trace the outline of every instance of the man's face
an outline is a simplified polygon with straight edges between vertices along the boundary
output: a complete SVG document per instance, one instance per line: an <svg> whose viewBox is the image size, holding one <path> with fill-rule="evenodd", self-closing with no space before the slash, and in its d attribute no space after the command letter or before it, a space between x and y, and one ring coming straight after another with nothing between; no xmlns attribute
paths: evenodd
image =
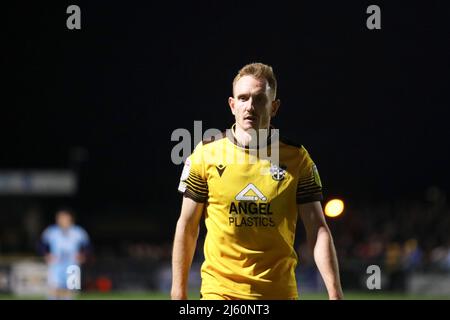
<svg viewBox="0 0 450 320"><path fill-rule="evenodd" d="M65 211L61 211L57 213L56 220L57 224L62 228L65 229L69 228L72 224L73 222L71 214Z"/></svg>
<svg viewBox="0 0 450 320"><path fill-rule="evenodd" d="M256 130L261 129L265 129L269 127L271 117L275 115L279 106L279 100L274 101L273 96L266 80L261 79L257 79L252 76L244 76L235 83L234 90L234 97L229 97L229 104L232 112L236 120L236 125L245 131L252 129Z"/></svg>

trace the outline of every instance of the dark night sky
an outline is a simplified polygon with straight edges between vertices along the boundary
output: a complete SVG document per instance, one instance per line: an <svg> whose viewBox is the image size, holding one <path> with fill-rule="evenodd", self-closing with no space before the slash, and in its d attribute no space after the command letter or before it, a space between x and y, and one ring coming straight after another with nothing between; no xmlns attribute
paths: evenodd
<svg viewBox="0 0 450 320"><path fill-rule="evenodd" d="M113 5L107 1L62 2L57 5L41 3L9 5L3 12L2 63L1 140L0 169L68 167L70 149L78 145L88 151L88 159L81 167L81 185L77 200L84 206L128 205L142 208L179 202L176 190L182 167L171 164L170 152L175 143L170 141L172 131L177 128L193 129L194 120L204 120L203 128L226 129L234 122L227 105L232 79L239 68L248 62L261 61L272 65L278 77L282 108L273 123L284 135L305 145L318 165L328 196L395 198L421 196L428 186L435 185L450 191L448 118L450 78L449 12L443 1L380 3L382 14L382 30L370 31L365 26L367 6L373 2L346 3L335 1L268 5L262 2L227 1L219 5L212 2L176 4L172 2L120 2ZM66 6L77 3L82 9L82 31L66 30Z"/></svg>

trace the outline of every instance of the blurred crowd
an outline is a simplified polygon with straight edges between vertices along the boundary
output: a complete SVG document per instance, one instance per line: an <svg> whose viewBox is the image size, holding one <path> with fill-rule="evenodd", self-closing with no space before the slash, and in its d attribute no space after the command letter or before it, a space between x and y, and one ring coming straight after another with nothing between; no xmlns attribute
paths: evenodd
<svg viewBox="0 0 450 320"><path fill-rule="evenodd" d="M422 271L450 271L450 209L447 203L445 193L436 188L430 188L424 200L410 201L399 201L389 204L384 203L378 205L366 206L361 209L350 208L346 213L346 217L342 217L342 221L332 223L335 240L341 263L349 262L356 260L369 264L373 263L384 266L387 270Z"/></svg>
<svg viewBox="0 0 450 320"><path fill-rule="evenodd" d="M343 214L336 218L327 218L334 237L340 263L344 269L352 264L379 265L390 271L450 271L450 211L445 192L437 188L430 188L424 198L411 201L402 200L391 202L385 201L378 203L346 203L346 208ZM113 256L141 260L161 261L165 262L170 261L173 232L173 228L168 231L166 239L160 241L134 240L119 237L112 241L110 237L105 240L99 232L92 230L93 226L87 226L87 230L92 234L92 240L95 255L103 257ZM33 207L23 214L21 219L4 218L0 226L0 257L7 255L37 254L36 247L45 224L37 209ZM304 233L298 229L297 249L302 264L313 264L304 239ZM198 262L202 259L202 244L200 238L196 258Z"/></svg>

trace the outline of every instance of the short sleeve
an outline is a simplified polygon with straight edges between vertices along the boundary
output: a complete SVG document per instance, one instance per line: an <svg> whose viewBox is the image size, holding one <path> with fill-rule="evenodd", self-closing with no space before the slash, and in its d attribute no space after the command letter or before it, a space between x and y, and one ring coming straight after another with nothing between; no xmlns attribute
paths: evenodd
<svg viewBox="0 0 450 320"><path fill-rule="evenodd" d="M197 146L192 154L186 159L184 167L182 172L178 189L179 192L183 193L183 195L197 202L201 203L205 203L208 198L208 187L205 172L203 156L203 144L201 141Z"/></svg>
<svg viewBox="0 0 450 320"><path fill-rule="evenodd" d="M84 247L89 245L90 243L90 238L88 234L84 229L80 227L79 229L80 235L80 241L82 246Z"/></svg>
<svg viewBox="0 0 450 320"><path fill-rule="evenodd" d="M299 150L301 150L301 159L302 157L300 168L296 196L297 203L300 204L316 201L320 201L323 200L322 189L322 185L321 181L317 167L304 147Z"/></svg>
<svg viewBox="0 0 450 320"><path fill-rule="evenodd" d="M41 236L41 240L38 245L38 250L40 254L45 254L49 252L50 252L51 233L52 228L51 227L47 227L44 231Z"/></svg>
<svg viewBox="0 0 450 320"><path fill-rule="evenodd" d="M51 227L47 227L43 232L41 236L41 242L46 245L49 245L51 236L52 229Z"/></svg>

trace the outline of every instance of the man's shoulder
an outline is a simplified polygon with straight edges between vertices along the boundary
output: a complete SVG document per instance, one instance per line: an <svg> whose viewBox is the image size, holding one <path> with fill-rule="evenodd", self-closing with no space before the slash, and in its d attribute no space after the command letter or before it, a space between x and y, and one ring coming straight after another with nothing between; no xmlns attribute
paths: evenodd
<svg viewBox="0 0 450 320"><path fill-rule="evenodd" d="M284 137L280 136L279 141L280 139L280 145L281 149L280 152L283 152L289 154L294 154L300 159L304 159L310 157L309 154L308 150L306 149L304 145L294 140Z"/></svg>
<svg viewBox="0 0 450 320"><path fill-rule="evenodd" d="M53 225L49 225L44 231L44 232L49 233L53 233L58 231L59 230L59 226L56 224L51 224Z"/></svg>
<svg viewBox="0 0 450 320"><path fill-rule="evenodd" d="M190 158L190 162L203 161L202 159L205 152L209 153L217 148L218 148L222 147L226 137L226 133L225 132L221 132L221 133L208 137L199 142L194 149L189 158Z"/></svg>
<svg viewBox="0 0 450 320"><path fill-rule="evenodd" d="M211 145L209 146L215 145L214 142L224 141L222 140L226 138L226 131L224 131L212 136L204 139L203 141L202 139L202 145L204 146Z"/></svg>
<svg viewBox="0 0 450 320"><path fill-rule="evenodd" d="M79 225L73 225L72 228L72 230L78 234L85 235L83 234L87 234L86 230L82 227Z"/></svg>
<svg viewBox="0 0 450 320"><path fill-rule="evenodd" d="M42 235L44 237L48 240L49 239L56 237L58 233L59 229L58 225L54 224L52 225L50 225L43 230Z"/></svg>
<svg viewBox="0 0 450 320"><path fill-rule="evenodd" d="M283 144L287 146L292 147L299 149L304 149L303 145L300 143L289 138L285 136L280 136L279 141Z"/></svg>

